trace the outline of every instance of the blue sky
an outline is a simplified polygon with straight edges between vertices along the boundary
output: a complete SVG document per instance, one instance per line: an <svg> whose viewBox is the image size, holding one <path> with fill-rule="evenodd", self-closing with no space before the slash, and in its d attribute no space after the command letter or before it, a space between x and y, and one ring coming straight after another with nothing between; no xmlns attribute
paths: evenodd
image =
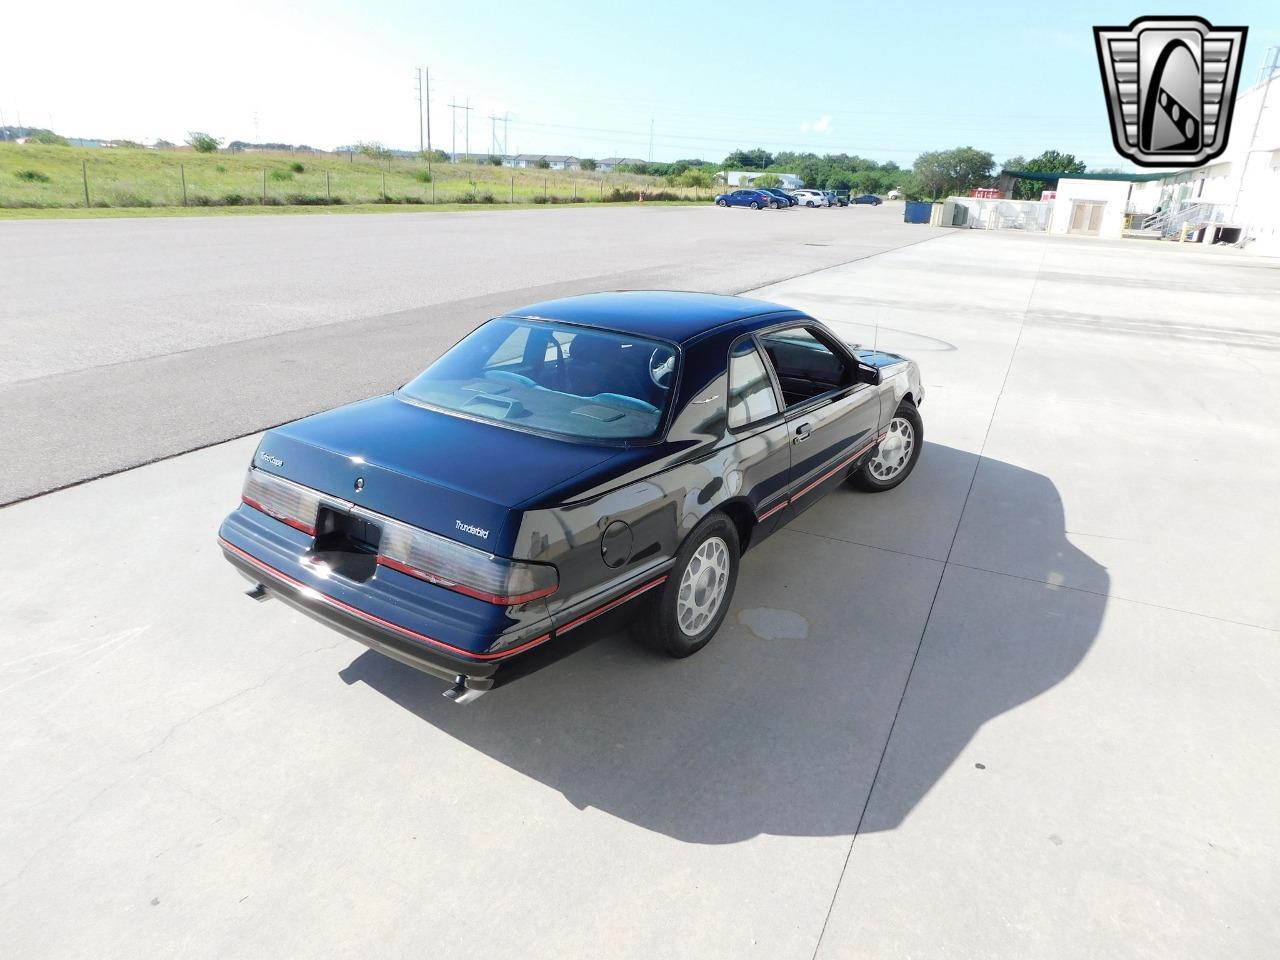
<svg viewBox="0 0 1280 960"><path fill-rule="evenodd" d="M450 102L471 102L471 150L489 150L493 115L510 114L508 151L648 157L651 119L654 159L722 158L734 147L847 152L907 165L923 150L968 145L992 151L998 160L1052 148L1074 153L1092 166L1124 166L1111 147L1090 27L1150 14L1196 13L1217 24L1250 26L1241 86L1254 82L1267 45L1280 44L1280 3L1208 3L1191 10L1094 4L1010 4L882 3L863 11L850 4L813 2L788 17L785 4L745 2L714 4L583 2L449 4L378 0L357 4L230 0L210 8L131 0L109 5L74 0L58 10L65 29L54 48L48 41L9 44L0 63L0 105L5 121L50 126L69 135L180 139L193 127L230 139L306 142L323 148L364 139L412 149L419 140L413 71L419 64L431 68L433 145L452 147ZM27 4L10 19L10 39L48 37L47 11ZM457 148L465 143L463 112L458 110Z"/></svg>

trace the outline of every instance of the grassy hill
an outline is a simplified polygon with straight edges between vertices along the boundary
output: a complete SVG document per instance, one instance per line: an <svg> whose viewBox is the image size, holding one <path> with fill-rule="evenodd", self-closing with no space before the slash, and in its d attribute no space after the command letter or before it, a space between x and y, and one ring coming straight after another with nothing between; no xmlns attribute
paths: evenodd
<svg viewBox="0 0 1280 960"><path fill-rule="evenodd" d="M491 204L633 200L640 191L649 199L684 200L706 199L709 191L668 187L656 178L626 174L505 168L476 164L430 163L417 159L377 160L357 154L256 152L201 154L183 149L86 148L0 143L0 208L29 209L85 208L85 179L87 175L90 208L129 208L182 207L191 207L229 208L377 204Z"/></svg>

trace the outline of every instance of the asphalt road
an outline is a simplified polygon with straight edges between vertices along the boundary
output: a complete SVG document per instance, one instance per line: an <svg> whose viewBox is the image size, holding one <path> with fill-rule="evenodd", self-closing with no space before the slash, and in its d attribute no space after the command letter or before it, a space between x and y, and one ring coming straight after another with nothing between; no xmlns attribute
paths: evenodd
<svg viewBox="0 0 1280 960"><path fill-rule="evenodd" d="M938 236L940 230L902 223L900 204L879 207L758 212L709 206L331 216L0 222L0 329L11 348L0 354L0 504L214 443L399 386L475 325L505 310L542 299L604 289L664 288L733 293Z"/></svg>
<svg viewBox="0 0 1280 960"><path fill-rule="evenodd" d="M924 453L912 478L884 496L835 491L745 558L732 609L715 641L688 661L653 656L622 628L645 629L642 612L623 609L583 629L580 650L463 708L443 699L443 684L379 656L276 604L253 604L212 541L217 521L235 504L252 436L0 508L0 924L7 953L27 958L481 957L560 960L847 960L851 958L1229 960L1280 955L1280 776L1273 756L1280 737L1280 513L1278 269L1244 254L1135 241L1124 243L963 231L757 291L823 316L852 337L916 356L927 386ZM359 354L369 327L331 344Z"/></svg>

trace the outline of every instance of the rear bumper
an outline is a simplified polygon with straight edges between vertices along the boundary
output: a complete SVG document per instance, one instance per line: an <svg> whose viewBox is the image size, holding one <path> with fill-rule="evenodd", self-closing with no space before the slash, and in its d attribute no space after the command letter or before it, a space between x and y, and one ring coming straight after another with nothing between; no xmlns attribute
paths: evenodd
<svg viewBox="0 0 1280 960"><path fill-rule="evenodd" d="M226 559L248 580L264 588L266 596L276 598L327 626L383 654L436 677L478 691L490 689L502 660L549 640L552 635L548 633L500 655L493 655L480 659L453 652L442 642L380 618L328 596L290 577L219 537L219 543Z"/></svg>
<svg viewBox="0 0 1280 960"><path fill-rule="evenodd" d="M321 623L393 659L454 685L445 695L461 702L510 680L537 669L577 648L559 638L662 585L666 580L665 572L650 570L648 574L624 584L615 585L611 590L579 605L560 612L555 619L555 626L495 653L468 652L358 608L299 581L219 536L219 544L225 557L245 578L261 589L250 594L258 599L277 598Z"/></svg>

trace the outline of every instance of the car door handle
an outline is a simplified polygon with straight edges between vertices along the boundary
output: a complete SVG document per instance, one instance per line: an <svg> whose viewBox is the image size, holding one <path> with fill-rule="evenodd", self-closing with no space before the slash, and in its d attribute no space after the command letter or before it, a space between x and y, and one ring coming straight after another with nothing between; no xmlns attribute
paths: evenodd
<svg viewBox="0 0 1280 960"><path fill-rule="evenodd" d="M811 432L810 425L806 423L799 426L796 430L793 442L797 444L805 441L810 438Z"/></svg>

